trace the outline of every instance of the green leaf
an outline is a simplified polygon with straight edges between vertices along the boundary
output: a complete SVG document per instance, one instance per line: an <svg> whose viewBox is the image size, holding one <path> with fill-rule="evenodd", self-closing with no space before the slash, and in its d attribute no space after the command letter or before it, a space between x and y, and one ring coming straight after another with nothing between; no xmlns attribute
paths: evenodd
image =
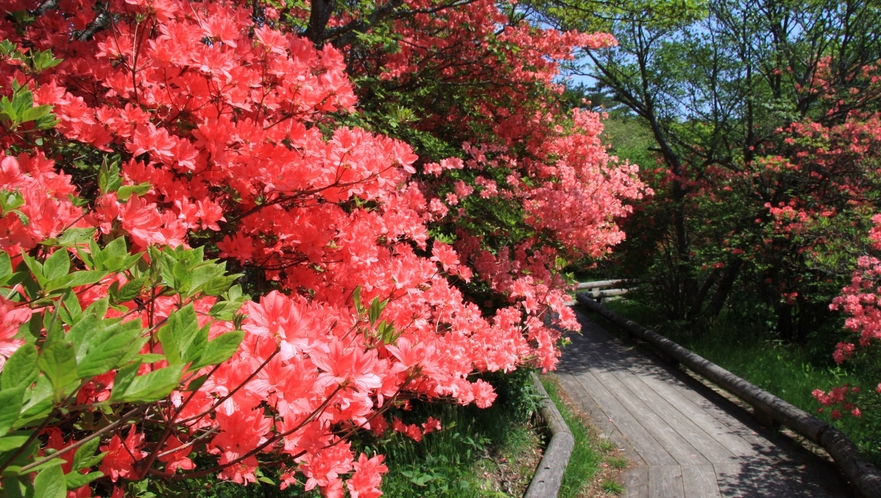
<svg viewBox="0 0 881 498"><path fill-rule="evenodd" d="M30 438L30 434L13 434L15 435L10 435L0 438L0 453L16 450L26 443Z"/></svg>
<svg viewBox="0 0 881 498"><path fill-rule="evenodd" d="M188 383L187 387L186 387L185 391L191 392L196 391L207 381L209 375L205 374L200 376Z"/></svg>
<svg viewBox="0 0 881 498"><path fill-rule="evenodd" d="M230 287L242 274L231 274L233 275L221 276L213 278L207 282L201 290L205 294L209 296L219 296L226 292Z"/></svg>
<svg viewBox="0 0 881 498"><path fill-rule="evenodd" d="M133 362L119 369L114 380L114 387L111 392L110 401L113 402L121 401L125 392L131 385L137 375L141 362L140 358L136 358Z"/></svg>
<svg viewBox="0 0 881 498"><path fill-rule="evenodd" d="M13 270L10 257L8 253L3 250L0 254L0 285L5 284L5 279L7 279L13 274Z"/></svg>
<svg viewBox="0 0 881 498"><path fill-rule="evenodd" d="M77 321L78 321L83 312L77 295L73 292L66 292L63 297L63 302L64 306L60 309L62 313L62 318L66 324L71 325Z"/></svg>
<svg viewBox="0 0 881 498"><path fill-rule="evenodd" d="M142 337L143 329L138 321L116 322L108 326L98 326L96 331L88 340L87 348L80 361L78 354L79 374L82 378L98 375L119 367L137 356L141 348L148 338Z"/></svg>
<svg viewBox="0 0 881 498"><path fill-rule="evenodd" d="M91 313L95 314L98 318L102 319L104 318L109 307L109 300L106 296L89 305L84 311L84 314Z"/></svg>
<svg viewBox="0 0 881 498"><path fill-rule="evenodd" d="M0 388L4 390L22 387L27 388L32 384L39 374L39 369L37 365L38 352L36 347L32 344L24 344L15 351L5 364L0 379ZM38 320L39 316L31 319Z"/></svg>
<svg viewBox="0 0 881 498"><path fill-rule="evenodd" d="M41 471L34 480L34 495L43 498L66 498L67 494L67 490L66 483L63 471L60 466L52 466Z"/></svg>
<svg viewBox="0 0 881 498"><path fill-rule="evenodd" d="M39 376L33 386L29 388L25 397L27 401L24 406L19 420L16 424L17 427L23 427L28 423L34 420L42 419L52 411L53 407L53 397L54 393L52 385L46 376Z"/></svg>
<svg viewBox="0 0 881 498"><path fill-rule="evenodd" d="M117 196L119 200L125 202L133 195L140 196L144 195L152 189L152 184L146 182L136 185L128 185L120 187L117 192Z"/></svg>
<svg viewBox="0 0 881 498"><path fill-rule="evenodd" d="M114 301L120 303L130 301L139 296L147 283L147 279L145 277L141 277L132 280L126 283L120 288L119 288L114 297Z"/></svg>
<svg viewBox="0 0 881 498"><path fill-rule="evenodd" d="M248 297L243 295L242 289L240 285L236 284L229 288L224 297L229 301L241 301L243 297L245 299Z"/></svg>
<svg viewBox="0 0 881 498"><path fill-rule="evenodd" d="M154 363L159 361L166 360L166 356L161 354L148 353L146 354L140 354L136 356L138 357L143 364L147 364Z"/></svg>
<svg viewBox="0 0 881 498"><path fill-rule="evenodd" d="M78 379L76 355L73 343L66 341L56 341L44 346L37 360L37 365L51 383L56 401L60 401L64 395L64 388Z"/></svg>
<svg viewBox="0 0 881 498"><path fill-rule="evenodd" d="M22 195L19 191L9 191L5 189L0 189L0 215L5 216L5 215L14 211L23 205L25 201Z"/></svg>
<svg viewBox="0 0 881 498"><path fill-rule="evenodd" d="M368 311L368 317L371 325L375 325L382 312L387 304L388 304L388 300L379 301L379 298L374 298L371 302Z"/></svg>
<svg viewBox="0 0 881 498"><path fill-rule="evenodd" d="M75 452L72 464L72 471L77 471L85 468L89 468L95 466L103 459L104 453L102 453L96 456L95 453L98 449L101 441L101 437L95 437L82 445Z"/></svg>
<svg viewBox="0 0 881 498"><path fill-rule="evenodd" d="M104 194L115 192L120 188L122 181L119 174L119 166L117 162L109 162L105 159L99 169L98 178L99 190Z"/></svg>
<svg viewBox="0 0 881 498"><path fill-rule="evenodd" d="M363 315L364 311L364 307L361 301L361 286L359 285L354 289L353 294L353 301L356 312L359 317Z"/></svg>
<svg viewBox="0 0 881 498"><path fill-rule="evenodd" d="M43 273L47 280L49 281L60 278L67 275L70 269L70 260L67 251L62 249L63 250L57 250L47 258L43 266Z"/></svg>
<svg viewBox="0 0 881 498"><path fill-rule="evenodd" d="M50 49L45 51L37 51L33 57L32 65L35 72L39 73L45 70L56 66L62 62L62 59L55 59Z"/></svg>
<svg viewBox="0 0 881 498"><path fill-rule="evenodd" d="M3 488L2 491L5 498L34 498L30 477L20 477L16 478L4 470Z"/></svg>
<svg viewBox="0 0 881 498"><path fill-rule="evenodd" d="M193 304L190 304L173 313L169 316L165 325L160 328L157 335L170 365L175 365L192 362L196 358L201 355L207 343L207 334L201 334Z"/></svg>
<svg viewBox="0 0 881 498"><path fill-rule="evenodd" d="M5 436L12 428L14 423L18 420L23 403L23 397L26 387L18 387L16 388L0 391L0 437Z"/></svg>
<svg viewBox="0 0 881 498"><path fill-rule="evenodd" d="M86 485L92 481L101 477L103 477L103 473L98 471L85 474L74 472L65 475L66 487L69 490L75 490Z"/></svg>
<svg viewBox="0 0 881 498"><path fill-rule="evenodd" d="M125 392L117 399L122 402L141 403L147 403L159 400L166 396L179 386L183 373L184 365L172 365L140 376L136 376L125 389Z"/></svg>
<svg viewBox="0 0 881 498"><path fill-rule="evenodd" d="M212 307L209 311L209 315L220 320L227 321L231 321L235 315L243 305L243 302L239 301L221 301L212 306Z"/></svg>
<svg viewBox="0 0 881 498"><path fill-rule="evenodd" d="M190 366L190 370L197 370L205 366L218 364L230 358L238 348L244 336L244 332L240 331L233 331L221 335L209 342L207 347L202 355L197 362Z"/></svg>
<svg viewBox="0 0 881 498"><path fill-rule="evenodd" d="M90 285L99 281L109 273L108 271L99 271L89 270L87 271L79 271L65 275L60 278L54 278L45 283L43 287L45 292L53 292L62 289L76 287L86 285Z"/></svg>
<svg viewBox="0 0 881 498"><path fill-rule="evenodd" d="M66 462L62 459L58 458L47 461L28 470L29 473L37 473L50 468L60 468Z"/></svg>
<svg viewBox="0 0 881 498"><path fill-rule="evenodd" d="M22 259L24 263L30 271L32 275L36 280L36 282L39 286L42 289L47 280L44 276L43 269L43 265L34 258L30 256L23 250L21 252Z"/></svg>
<svg viewBox="0 0 881 498"><path fill-rule="evenodd" d="M178 261L171 265L172 279L170 283L172 288L181 294L190 297L192 295L188 292L193 288L193 281L196 276L193 272L191 267L186 262Z"/></svg>

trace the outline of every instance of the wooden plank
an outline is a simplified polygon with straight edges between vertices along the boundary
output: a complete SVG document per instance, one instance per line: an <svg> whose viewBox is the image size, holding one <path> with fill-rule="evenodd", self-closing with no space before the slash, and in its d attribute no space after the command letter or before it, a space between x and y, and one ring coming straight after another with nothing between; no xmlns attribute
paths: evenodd
<svg viewBox="0 0 881 498"><path fill-rule="evenodd" d="M783 488L775 487L772 483L785 483L788 487L785 493L789 496L821 497L826 496L840 496L835 490L843 486L834 466L813 456L799 448L784 450L766 437L780 441L780 435L758 426L750 415L721 396L682 372L674 371L675 379L662 379L656 372L660 367L655 367L650 374L641 377L643 381L653 386L659 394L681 409L689 412L691 419L739 458L727 460L715 458L706 453L707 458L717 463L736 463L747 461L756 466L755 473L764 473L763 477L757 481L770 483L771 494L779 494Z"/></svg>
<svg viewBox="0 0 881 498"><path fill-rule="evenodd" d="M628 283L632 280L622 279L614 279L612 280L605 280L586 282L578 283L576 287L578 289L588 289L610 287Z"/></svg>
<svg viewBox="0 0 881 498"><path fill-rule="evenodd" d="M725 430L715 420L679 393L679 389L685 389L687 386L671 385L672 373L652 363L634 359L632 352L626 356L610 348L604 349L604 353L594 353L594 357L605 356L604 361L616 355L615 362L628 364L627 369L631 375L618 375L619 380L628 387L633 394L662 417L664 421L703 456L705 461L689 453L689 460L678 462L684 465L705 464L711 462L726 463L737 458L730 449L731 445L743 452L751 452L751 446L736 437L727 437Z"/></svg>
<svg viewBox="0 0 881 498"><path fill-rule="evenodd" d="M645 462L626 437L621 432L599 405L579 383L574 376L559 369L555 374L560 382L561 386L582 411L588 414L592 423L600 432L600 437L605 437L614 442L623 452L625 457L635 466L645 465Z"/></svg>
<svg viewBox="0 0 881 498"><path fill-rule="evenodd" d="M779 435L767 432L738 407L679 370L662 365L638 348L626 345L578 312L577 317L583 328L583 336L571 336L572 345L565 349L558 373L564 389L575 399L585 398L584 407L612 439L616 441L637 466L628 470L624 477L626 495L647 498L674 496L838 496L827 483L816 484L828 478L829 471L808 470L826 468L822 465L805 466L805 458L773 444L763 434L776 439ZM677 474L680 491L676 491L676 478ZM654 447L664 458L651 451ZM807 487L801 481L814 483ZM672 475L671 468L680 470Z"/></svg>
<svg viewBox="0 0 881 498"><path fill-rule="evenodd" d="M785 478L767 461L755 460L745 462L742 467L743 471L756 490L756 495L761 497L774 498L784 496L795 496L795 493Z"/></svg>
<svg viewBox="0 0 881 498"><path fill-rule="evenodd" d="M627 470L623 476L624 484L624 498L646 498L650 496L648 487L649 473L649 466L639 466Z"/></svg>
<svg viewBox="0 0 881 498"><path fill-rule="evenodd" d="M822 446L835 460L861 494L867 496L881 496L881 471L869 462L863 460L858 449L843 433L807 413L686 349L651 330L645 328L605 308L583 294L577 294L576 298L578 302L624 328L633 335L649 343L665 354L671 357L760 410L767 415L801 435Z"/></svg>
<svg viewBox="0 0 881 498"><path fill-rule="evenodd" d="M713 465L683 465L681 469L683 485L686 498L713 498L721 496L716 478L716 474Z"/></svg>
<svg viewBox="0 0 881 498"><path fill-rule="evenodd" d="M678 464L674 466L649 466L648 496L652 497L675 498L684 498L681 468Z"/></svg>
<svg viewBox="0 0 881 498"><path fill-rule="evenodd" d="M591 372L604 387L615 394L619 406L651 436L651 440L640 446L647 449L655 445L653 451L666 453L673 457L677 464L705 464L709 462L689 441L676 431L666 419L672 416L668 403L664 402L660 404L644 402L636 391L644 390L644 385L636 379L627 365L632 359L615 357L611 353L598 351L590 354L591 362ZM642 455L650 465L655 464L641 451ZM635 446L640 447L639 442L634 441ZM622 418L620 412L617 417Z"/></svg>
<svg viewBox="0 0 881 498"><path fill-rule="evenodd" d="M608 388L589 371L580 371L572 377L585 390L590 393L593 398L602 408L610 422L615 425L622 434L626 435L628 442L646 463L650 465L671 465L676 464L676 460L666 451L631 413L623 407L617 396L611 393Z"/></svg>
<svg viewBox="0 0 881 498"><path fill-rule="evenodd" d="M720 494L724 497L753 498L757 498L758 494L746 471L741 464L714 464L714 468Z"/></svg>

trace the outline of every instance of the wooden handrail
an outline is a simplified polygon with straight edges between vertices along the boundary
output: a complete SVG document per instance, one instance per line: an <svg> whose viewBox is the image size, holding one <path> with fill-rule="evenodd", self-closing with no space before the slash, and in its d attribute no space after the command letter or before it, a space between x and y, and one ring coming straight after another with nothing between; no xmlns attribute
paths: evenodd
<svg viewBox="0 0 881 498"><path fill-rule="evenodd" d="M621 327L634 336L648 343L660 351L744 401L752 405L758 418L769 418L820 445L826 450L851 481L860 494L868 498L881 497L881 472L872 464L863 459L859 450L841 431L756 386L655 332L617 314L583 294L576 294L576 301Z"/></svg>
<svg viewBox="0 0 881 498"><path fill-rule="evenodd" d="M588 282L584 282L578 283L576 288L579 290L586 289L599 289L603 288L624 286L625 287L629 284L637 283L635 281L627 279L617 279L613 280L604 280Z"/></svg>

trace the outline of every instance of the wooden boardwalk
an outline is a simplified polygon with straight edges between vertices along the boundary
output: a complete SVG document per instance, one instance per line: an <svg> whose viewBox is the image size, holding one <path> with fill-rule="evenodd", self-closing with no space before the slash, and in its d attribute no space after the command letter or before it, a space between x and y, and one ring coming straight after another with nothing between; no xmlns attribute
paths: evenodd
<svg viewBox="0 0 881 498"><path fill-rule="evenodd" d="M805 450L788 438L762 427L746 412L677 369L665 365L652 355L617 339L579 312L583 335L571 335L572 344L563 350L563 357L557 374L565 391L591 418L593 423L604 435L617 443L631 463L624 475L625 496L641 498L694 497L845 497L853 495L835 466Z"/></svg>

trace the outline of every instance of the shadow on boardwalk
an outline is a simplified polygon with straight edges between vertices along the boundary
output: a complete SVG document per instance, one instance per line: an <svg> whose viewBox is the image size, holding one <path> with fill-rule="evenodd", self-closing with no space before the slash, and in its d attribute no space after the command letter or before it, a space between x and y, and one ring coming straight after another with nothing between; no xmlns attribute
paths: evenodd
<svg viewBox="0 0 881 498"><path fill-rule="evenodd" d="M655 357L620 341L579 312L583 335L572 335L572 344L563 350L563 357L557 374L564 389L591 417L598 430L619 445L632 463L625 473L625 496L658 498L731 496L758 497L844 497L853 496L839 470L831 463L809 452L790 439L760 426L748 413L679 370L665 365Z"/></svg>

